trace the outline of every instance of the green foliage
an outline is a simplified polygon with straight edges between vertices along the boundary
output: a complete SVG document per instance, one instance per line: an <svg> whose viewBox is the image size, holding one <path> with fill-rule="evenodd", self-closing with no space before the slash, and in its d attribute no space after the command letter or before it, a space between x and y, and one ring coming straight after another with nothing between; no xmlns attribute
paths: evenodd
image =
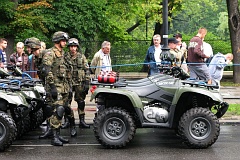
<svg viewBox="0 0 240 160"><path fill-rule="evenodd" d="M182 10L174 10L173 15L172 27L169 32L175 33L177 31L182 32L180 33L190 34L196 31L201 27L205 27L209 30L208 31L213 33L217 36L216 28L219 28L220 23L226 23L227 21L223 22L219 20L220 13L222 12L226 12L226 1L222 0L204 0L200 1L190 0L184 0L182 3ZM229 39L229 35L228 30L224 30L226 31L224 35L223 34L219 34L218 36L223 39Z"/></svg>
<svg viewBox="0 0 240 160"><path fill-rule="evenodd" d="M3 21L1 19L0 26L0 35L4 35L5 36L10 35L14 35L16 39L14 40L19 41L24 41L26 38L34 36L45 37L45 38L42 39L46 39L46 36L43 34L47 32L47 31L42 22L44 18L42 17L44 16L40 15L38 11L45 8L50 7L50 6L47 2L42 0L42 1L31 2L30 4L15 4L11 2L8 2L4 3L3 9L3 14L0 13L2 17ZM3 5L3 3L0 3L0 6L2 9L1 5ZM17 6L17 8L14 7Z"/></svg>
<svg viewBox="0 0 240 160"><path fill-rule="evenodd" d="M10 0L2 0L5 1L0 3L0 9L1 7L0 12L1 17L0 26L0 35L4 35L3 36L10 33L12 31L9 29L10 25L9 27L9 22L13 21L14 19L15 14L14 9L14 3L9 1Z"/></svg>
<svg viewBox="0 0 240 160"><path fill-rule="evenodd" d="M228 34L229 33L228 26L228 13L226 12L220 12L219 15L219 25L217 29L218 34L219 32L220 37L228 37L227 33Z"/></svg>
<svg viewBox="0 0 240 160"><path fill-rule="evenodd" d="M121 42L116 42L112 44L111 52L111 56L113 60L111 64L116 65L113 69L116 71L125 72L140 72L142 68L144 59L146 54L146 52L149 46L150 41L119 41Z"/></svg>

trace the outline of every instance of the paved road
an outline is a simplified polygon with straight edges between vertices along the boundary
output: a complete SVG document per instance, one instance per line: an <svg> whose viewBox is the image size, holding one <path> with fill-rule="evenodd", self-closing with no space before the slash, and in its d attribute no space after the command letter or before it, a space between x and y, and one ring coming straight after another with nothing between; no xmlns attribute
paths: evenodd
<svg viewBox="0 0 240 160"><path fill-rule="evenodd" d="M11 147L4 152L0 153L0 159L5 160L46 160L50 159L63 160L69 159L73 160L77 159L90 160L104 160L108 159L119 160L146 160L144 159L153 160L157 160L161 159L166 160L190 160L197 159L201 160L205 159L220 160L238 160L240 156L239 148L240 138L240 125L221 125L221 133L216 143L207 149L190 149L183 144L181 139L175 135L173 131L163 128L159 129L157 128L137 129L137 131L134 139L127 148L121 149L105 149L100 145L97 142L93 134L92 128L90 129L78 129L78 135L75 139L68 136L68 130L64 130L61 134L66 138L70 138L70 144L64 145L64 147L56 147L49 145L51 139L43 140L38 140L38 134L40 134L42 129L40 127L37 131L30 132L19 140L15 141Z"/></svg>

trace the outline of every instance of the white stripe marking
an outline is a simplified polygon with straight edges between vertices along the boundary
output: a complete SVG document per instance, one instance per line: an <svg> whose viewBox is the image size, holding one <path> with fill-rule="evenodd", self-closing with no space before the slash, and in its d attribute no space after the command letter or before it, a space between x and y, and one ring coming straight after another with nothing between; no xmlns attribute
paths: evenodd
<svg viewBox="0 0 240 160"><path fill-rule="evenodd" d="M9 146L18 147L45 147L48 146L46 147L54 146L52 145L45 144L39 145L22 145L14 144L16 145L11 145ZM63 146L98 146L102 144L100 144L63 144Z"/></svg>

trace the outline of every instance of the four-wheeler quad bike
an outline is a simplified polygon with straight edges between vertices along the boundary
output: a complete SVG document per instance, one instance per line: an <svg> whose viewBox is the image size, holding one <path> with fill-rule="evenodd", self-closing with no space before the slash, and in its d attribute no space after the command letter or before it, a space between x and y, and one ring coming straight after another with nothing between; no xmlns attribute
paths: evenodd
<svg viewBox="0 0 240 160"><path fill-rule="evenodd" d="M10 81L15 80L20 81L21 89L21 91L25 93L27 96L26 98L29 103L31 104L32 108L31 112L30 113L31 129L35 129L40 126L45 119L46 119L44 113L43 115L43 111L45 106L45 97L46 93L42 84L42 81L36 78L31 78L30 74L24 73L15 65L8 65L8 69L12 71L12 73L11 74L3 69L0 69L0 77L3 79L0 79L0 83L7 83Z"/></svg>
<svg viewBox="0 0 240 160"><path fill-rule="evenodd" d="M25 131L27 127L27 124L30 124L29 115L30 110L31 112L31 107L29 103L26 101L24 93L19 92L19 88L15 86L9 86L11 85L6 86L3 84L1 84L0 89L0 151L3 151L11 145L12 141L13 141Z"/></svg>
<svg viewBox="0 0 240 160"><path fill-rule="evenodd" d="M9 73L4 70L0 69L0 76L6 79L0 79L0 117L0 151L2 151L8 147L14 139L21 137L25 133L32 129L39 127L45 119L43 115L44 100L45 92L39 79L33 79L27 74L22 73L22 77L17 77L9 75Z"/></svg>
<svg viewBox="0 0 240 160"><path fill-rule="evenodd" d="M206 148L215 143L218 138L220 131L220 124L218 118L222 117L228 109L228 105L223 99L218 90L216 90L217 86L209 85L202 81L194 80L182 80L166 74L157 74L147 78L136 80L120 80L114 83L101 83L93 80L91 83L93 86L91 90L92 93L91 100L95 99L98 109L98 111L94 120L94 134L99 143L108 148L121 148L127 145L133 138L135 134L136 128L153 127L165 127L175 130L176 132L190 148Z"/></svg>

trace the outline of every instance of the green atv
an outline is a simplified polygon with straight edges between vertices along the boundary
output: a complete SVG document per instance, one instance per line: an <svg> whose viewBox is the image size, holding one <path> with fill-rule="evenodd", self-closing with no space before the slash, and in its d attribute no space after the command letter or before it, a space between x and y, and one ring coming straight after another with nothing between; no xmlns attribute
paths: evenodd
<svg viewBox="0 0 240 160"><path fill-rule="evenodd" d="M121 80L121 79L114 83L100 83L96 80L92 80L91 84L93 85L90 91L92 92L91 100L95 100L98 110L94 119L94 134L99 143L108 148L121 148L126 146L134 137L137 128L156 127L164 127L172 129L177 133L190 148L207 148L216 142L220 133L220 124L218 118L222 117L227 110L229 105L225 102L217 89L219 86L209 85L202 81L196 80L182 80L166 74L157 74L147 78L136 80ZM176 71L171 71L172 73Z"/></svg>
<svg viewBox="0 0 240 160"><path fill-rule="evenodd" d="M10 146L13 141L19 136L24 133L27 128L27 123L29 128L30 124L30 119L29 114L32 109L31 105L28 103L25 97L24 93L19 92L19 88L14 86L10 86L6 87L2 85L1 84L0 97L0 151L3 151Z"/></svg>
<svg viewBox="0 0 240 160"><path fill-rule="evenodd" d="M32 109L29 115L30 117L30 126L29 126L31 130L38 128L45 120L46 118L43 111L45 106L45 97L46 93L41 80L37 78L31 78L31 76L30 75L26 73L21 71L16 65L8 65L8 71L12 72L8 72L1 68L0 69L0 78L1 76L0 83L2 83L9 84L10 82L15 81L18 86L20 82L20 88L21 88L20 92L23 92L28 103L32 105ZM12 82L11 85L15 85Z"/></svg>
<svg viewBox="0 0 240 160"><path fill-rule="evenodd" d="M44 120L42 107L44 106L44 92L42 85L38 79L32 79L28 77L18 77L12 76L7 72L0 68L0 76L5 79L0 79L0 151L3 151L10 146L13 141L17 138L19 138L25 133L40 126Z"/></svg>

